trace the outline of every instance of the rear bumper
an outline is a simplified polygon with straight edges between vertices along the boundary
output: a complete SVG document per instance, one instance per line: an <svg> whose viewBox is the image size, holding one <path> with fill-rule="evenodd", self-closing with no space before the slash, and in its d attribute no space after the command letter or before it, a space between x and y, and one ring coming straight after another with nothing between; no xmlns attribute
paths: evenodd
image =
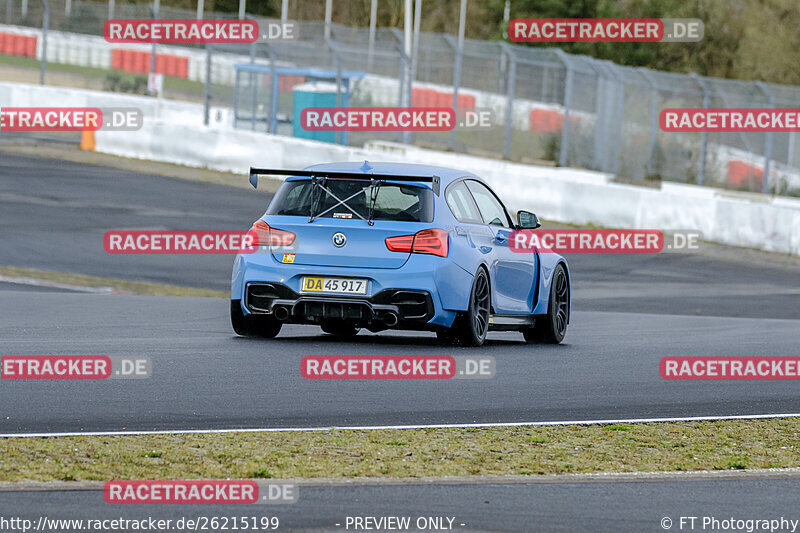
<svg viewBox="0 0 800 533"><path fill-rule="evenodd" d="M437 326L451 326L457 312L467 308L473 275L446 258L413 254L403 266L398 269L326 267L277 263L270 254L241 254L234 261L231 290L231 300L240 300L243 313L265 313L277 304L290 307L292 322L304 323L301 315L310 311L315 316L380 321L386 312L394 311L398 314L399 324L395 327L407 327L411 329L424 329ZM325 276L368 279L368 289L366 295L327 295L311 294L301 291L304 276ZM269 304L255 302L248 288L266 285L272 285L277 297L270 300L286 300ZM413 307L401 306L397 303L404 298L397 295L398 291L406 294L412 303L419 304L417 294L424 294L427 311L423 314Z"/></svg>
<svg viewBox="0 0 800 533"><path fill-rule="evenodd" d="M386 289L371 297L318 295L299 294L282 284L271 282L248 282L245 287L243 307L251 314L271 315L281 321L291 323L317 324L330 319L343 319L359 327L414 329L422 329L434 317L435 311L431 295L427 291L403 289Z"/></svg>

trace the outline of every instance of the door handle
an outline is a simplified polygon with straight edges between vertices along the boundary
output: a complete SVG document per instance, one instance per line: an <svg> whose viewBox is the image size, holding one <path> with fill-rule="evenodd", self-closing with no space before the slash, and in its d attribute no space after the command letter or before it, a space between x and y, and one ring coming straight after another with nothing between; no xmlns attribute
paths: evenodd
<svg viewBox="0 0 800 533"><path fill-rule="evenodd" d="M467 232L461 227L460 226L456 226L455 229L456 234L460 236L467 236Z"/></svg>

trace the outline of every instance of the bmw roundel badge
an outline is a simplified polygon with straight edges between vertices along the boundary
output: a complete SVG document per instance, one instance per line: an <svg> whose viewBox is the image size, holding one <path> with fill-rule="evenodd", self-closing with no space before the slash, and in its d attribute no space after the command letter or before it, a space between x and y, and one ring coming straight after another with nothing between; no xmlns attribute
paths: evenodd
<svg viewBox="0 0 800 533"><path fill-rule="evenodd" d="M342 232L338 232L333 235L332 240L333 244L337 247L341 248L345 245L347 240L345 235Z"/></svg>

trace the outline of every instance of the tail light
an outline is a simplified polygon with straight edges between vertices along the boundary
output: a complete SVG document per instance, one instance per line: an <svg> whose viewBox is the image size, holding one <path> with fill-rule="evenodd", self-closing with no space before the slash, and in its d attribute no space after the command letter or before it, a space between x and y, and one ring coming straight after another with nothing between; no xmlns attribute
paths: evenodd
<svg viewBox="0 0 800 533"><path fill-rule="evenodd" d="M271 227L264 221L259 219L254 223L252 228L248 233L251 238L251 242L253 246L290 246L294 241L296 237L295 233Z"/></svg>
<svg viewBox="0 0 800 533"><path fill-rule="evenodd" d="M449 245L448 234L445 230L439 229L426 229L420 231L413 235L408 235L389 237L385 239L386 246L390 251L411 253L428 254L444 257L448 256Z"/></svg>

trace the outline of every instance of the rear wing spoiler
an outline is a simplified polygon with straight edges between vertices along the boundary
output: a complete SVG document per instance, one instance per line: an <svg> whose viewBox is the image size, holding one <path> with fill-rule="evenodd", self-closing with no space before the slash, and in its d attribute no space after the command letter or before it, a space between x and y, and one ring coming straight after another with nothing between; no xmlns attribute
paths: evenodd
<svg viewBox="0 0 800 533"><path fill-rule="evenodd" d="M305 176L313 178L360 180L371 182L398 181L418 182L431 183L431 187L435 195L440 195L440 177L435 175L425 176L400 175L375 173L371 172L365 173L345 172L318 170L305 170L271 169L250 167L249 180L253 187L257 189L258 175L295 176Z"/></svg>

